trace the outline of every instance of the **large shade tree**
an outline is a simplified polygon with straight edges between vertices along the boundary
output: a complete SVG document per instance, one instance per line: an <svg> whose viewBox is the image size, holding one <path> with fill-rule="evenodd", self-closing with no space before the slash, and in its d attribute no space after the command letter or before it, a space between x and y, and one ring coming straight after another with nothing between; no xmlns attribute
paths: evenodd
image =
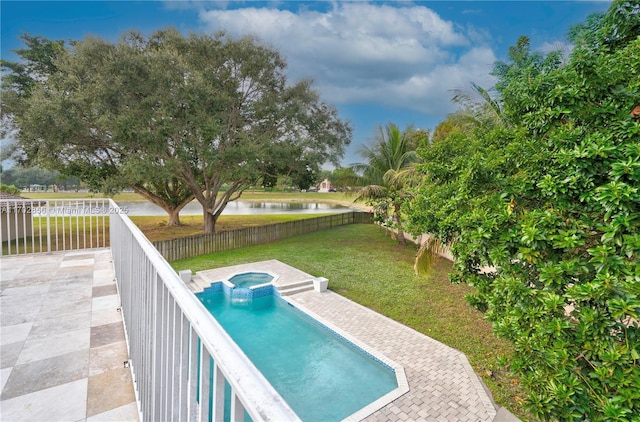
<svg viewBox="0 0 640 422"><path fill-rule="evenodd" d="M26 34L22 37L26 48L16 50L21 62L2 61L3 69L8 73L2 84L3 96L3 116L14 130L12 134L18 141L17 159L24 164L41 166L59 171L66 176L80 177L90 188L110 194L125 187L131 188L153 203L164 209L169 215L169 225L179 225L179 211L194 198L190 190L175 177L162 161L152 156L149 160L141 160L142 154L141 145L126 146L119 143L114 127L117 122L115 114L101 104L107 97L105 72L113 72L114 68L105 65L106 58L114 55L110 46L97 40L87 40L82 43L73 43L73 49L66 48L63 42ZM116 95L111 95L108 101L115 102Z"/></svg>
<svg viewBox="0 0 640 422"><path fill-rule="evenodd" d="M246 188L256 183L266 174L292 174L313 170L326 161L338 161L351 137L350 125L338 118L335 108L322 102L307 80L290 85L285 78L285 64L279 53L251 38L232 39L222 34L214 36L192 34L186 37L174 29L157 31L149 37L131 31L114 44L91 38L78 42L60 59L57 72L33 93L28 109L20 119L22 145L27 153L108 188L129 184L150 200L160 192L178 201L173 206L180 208L194 197L203 207L205 233L213 232L218 218L229 201L237 199Z"/></svg>
<svg viewBox="0 0 640 422"><path fill-rule="evenodd" d="M545 59L529 52L527 42L519 42L512 50L512 62L496 66L504 112L511 126L466 134L455 134L421 151L423 180L408 211L415 232L432 232L446 242L452 240L458 273L453 279L471 282L478 290L468 298L485 313L499 335L514 342L515 356L510 363L530 392L527 402L529 410L541 419L633 421L640 412L640 199L640 121L631 113L640 103L640 7L637 2L614 1L606 14L593 17L571 33L575 47L568 61L562 65L555 56ZM479 268L492 264L497 270L479 274Z"/></svg>

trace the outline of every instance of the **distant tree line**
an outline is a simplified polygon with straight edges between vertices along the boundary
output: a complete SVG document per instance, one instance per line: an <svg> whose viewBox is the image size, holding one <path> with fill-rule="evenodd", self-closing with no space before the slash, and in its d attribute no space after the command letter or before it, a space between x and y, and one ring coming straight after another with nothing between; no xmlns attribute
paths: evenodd
<svg viewBox="0 0 640 422"><path fill-rule="evenodd" d="M12 185L21 190L29 191L34 189L41 190L73 190L81 187L78 177L64 177L59 172L35 167L12 167L7 169L2 169L0 177L2 185Z"/></svg>

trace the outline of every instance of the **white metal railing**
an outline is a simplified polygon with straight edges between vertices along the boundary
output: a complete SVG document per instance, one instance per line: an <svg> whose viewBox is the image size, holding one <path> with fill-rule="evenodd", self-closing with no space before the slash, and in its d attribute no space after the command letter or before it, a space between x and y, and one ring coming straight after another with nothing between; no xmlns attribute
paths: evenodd
<svg viewBox="0 0 640 422"><path fill-rule="evenodd" d="M0 256L33 253L53 252L58 251L107 247L109 243L108 232L109 215L117 213L119 209L115 203L107 199L34 200L24 199L0 199L0 237L2 241Z"/></svg>
<svg viewBox="0 0 640 422"><path fill-rule="evenodd" d="M193 294L188 289L176 273L136 226L124 214L112 213L110 217L110 229L111 249L125 325L131 366L142 419L148 421L244 421L245 412L255 421L295 421L300 419ZM225 382L231 387L230 414L225 416Z"/></svg>

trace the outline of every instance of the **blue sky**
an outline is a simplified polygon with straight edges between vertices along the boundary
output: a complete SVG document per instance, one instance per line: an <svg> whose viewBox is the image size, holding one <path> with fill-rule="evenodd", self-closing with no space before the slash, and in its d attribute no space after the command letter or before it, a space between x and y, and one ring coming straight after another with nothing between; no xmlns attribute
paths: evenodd
<svg viewBox="0 0 640 422"><path fill-rule="evenodd" d="M422 1L382 2L349 1L345 2L284 1L180 1L166 2L144 1L0 1L1 54L3 59L16 60L11 51L21 47L18 36L24 32L53 39L77 40L91 34L115 42L123 32L133 29L149 34L157 29L172 26L184 32L216 32L223 29L232 35L253 34L279 50L287 60L289 79L311 78L324 100L335 105L343 118L351 119L355 135L342 163L346 165L361 160L357 152L359 146L370 141L377 126L391 121L403 127L409 124L431 130L451 112L455 111L455 105L450 102L452 91L469 89L471 81L489 89L495 82L490 74L494 61L507 59L508 48L522 35L530 36L533 50L547 52L553 49L571 50L566 34L570 26L583 21L590 13L606 11L610 2L566 1Z"/></svg>

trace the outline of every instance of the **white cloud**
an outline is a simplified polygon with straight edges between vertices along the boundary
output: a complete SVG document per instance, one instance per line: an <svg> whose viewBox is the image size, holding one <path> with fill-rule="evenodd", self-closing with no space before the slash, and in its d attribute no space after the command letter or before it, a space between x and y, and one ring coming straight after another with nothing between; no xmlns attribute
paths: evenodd
<svg viewBox="0 0 640 422"><path fill-rule="evenodd" d="M488 74L496 58L492 50L482 44L489 36L474 28L459 28L422 5L394 6L356 2L358 3L333 3L329 10L323 12L302 8L296 11L250 7L227 10L221 9L202 11L200 17L207 31L216 32L223 29L234 36L252 34L277 48L287 58L290 79L312 78L325 99L336 104L370 103L403 108L438 114L454 109L450 103L451 89L465 89L472 80L481 85L492 82Z"/></svg>
<svg viewBox="0 0 640 422"><path fill-rule="evenodd" d="M573 44L563 41L556 41L554 42L546 42L541 45L537 50L545 54L547 54L556 51L560 51L566 60L570 55L573 50L574 46Z"/></svg>

